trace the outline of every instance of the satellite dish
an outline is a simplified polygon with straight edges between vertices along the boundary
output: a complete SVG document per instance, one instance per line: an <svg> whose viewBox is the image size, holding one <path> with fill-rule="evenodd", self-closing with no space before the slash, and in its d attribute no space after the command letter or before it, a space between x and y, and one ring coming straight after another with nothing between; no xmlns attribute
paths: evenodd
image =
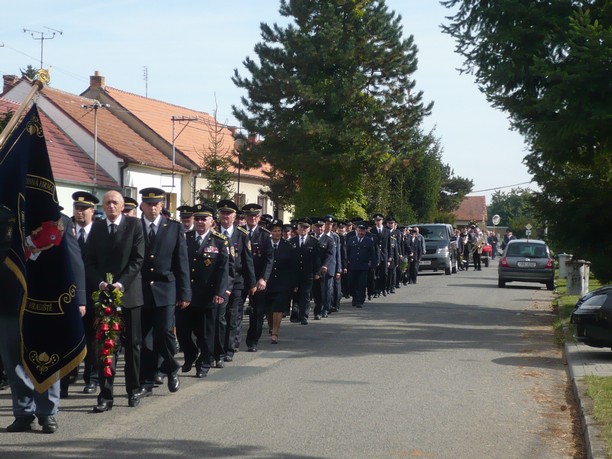
<svg viewBox="0 0 612 459"><path fill-rule="evenodd" d="M496 214L492 218L492 223L497 226L500 222L500 216Z"/></svg>

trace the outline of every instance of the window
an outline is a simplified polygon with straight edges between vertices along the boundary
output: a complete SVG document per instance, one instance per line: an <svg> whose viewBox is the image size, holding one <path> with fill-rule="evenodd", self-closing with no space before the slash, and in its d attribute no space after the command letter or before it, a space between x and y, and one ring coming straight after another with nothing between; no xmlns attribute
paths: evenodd
<svg viewBox="0 0 612 459"><path fill-rule="evenodd" d="M265 196L259 196L256 203L262 207L262 211L261 212L262 214L266 214L269 213L268 210L268 198Z"/></svg>
<svg viewBox="0 0 612 459"><path fill-rule="evenodd" d="M234 201L239 208L242 208L245 204L246 206L246 198L245 194L239 193L241 194L235 194L234 199Z"/></svg>
<svg viewBox="0 0 612 459"><path fill-rule="evenodd" d="M200 189L198 192L198 201L202 202L206 201L210 201L212 198L212 194L210 190L204 189Z"/></svg>
<svg viewBox="0 0 612 459"><path fill-rule="evenodd" d="M129 186L124 186L123 191L123 195L138 200L138 196L137 189L138 188Z"/></svg>

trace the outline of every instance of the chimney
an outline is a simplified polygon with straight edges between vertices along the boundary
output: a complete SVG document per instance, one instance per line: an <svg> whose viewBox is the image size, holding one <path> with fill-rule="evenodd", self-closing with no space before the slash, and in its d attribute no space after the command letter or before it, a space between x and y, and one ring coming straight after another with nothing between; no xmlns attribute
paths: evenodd
<svg viewBox="0 0 612 459"><path fill-rule="evenodd" d="M90 76L90 89L97 88L105 89L105 77L101 75L100 76L100 72L96 70L93 76Z"/></svg>
<svg viewBox="0 0 612 459"><path fill-rule="evenodd" d="M20 79L15 75L3 75L3 90L2 92L3 94L7 92L19 83Z"/></svg>

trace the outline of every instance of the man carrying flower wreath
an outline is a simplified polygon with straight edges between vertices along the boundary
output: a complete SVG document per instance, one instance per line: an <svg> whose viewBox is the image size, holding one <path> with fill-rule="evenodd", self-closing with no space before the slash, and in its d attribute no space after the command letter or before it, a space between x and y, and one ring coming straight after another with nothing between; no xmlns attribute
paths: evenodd
<svg viewBox="0 0 612 459"><path fill-rule="evenodd" d="M93 283L99 286L99 292L111 292L117 290L122 293L121 297L122 307L121 313L125 350L125 380L129 406L136 407L142 398L148 394L140 385L141 311L143 303L143 297L141 281L141 272L144 256L144 238L142 224L138 218L121 215L124 205L123 195L116 191L108 191L103 198L103 208L107 219L98 220L93 224L87 243L87 252L85 258L85 266L88 284ZM98 403L94 408L94 412L108 412L113 406L113 388L117 355L120 345L111 338L105 338L104 333L100 335L100 343L101 349L113 349L111 366L103 364L99 365L100 392L98 396ZM105 361L110 356L101 356Z"/></svg>

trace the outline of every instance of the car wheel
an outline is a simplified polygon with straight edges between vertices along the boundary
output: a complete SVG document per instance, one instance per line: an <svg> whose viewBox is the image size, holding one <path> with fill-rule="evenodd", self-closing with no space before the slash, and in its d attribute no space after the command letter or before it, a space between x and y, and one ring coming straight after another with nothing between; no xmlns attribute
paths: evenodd
<svg viewBox="0 0 612 459"><path fill-rule="evenodd" d="M501 288L505 288L506 282L500 279L498 281L498 287Z"/></svg>
<svg viewBox="0 0 612 459"><path fill-rule="evenodd" d="M451 275L451 268L449 267L445 267L445 275Z"/></svg>
<svg viewBox="0 0 612 459"><path fill-rule="evenodd" d="M487 256L484 260L484 263L485 267L489 267L489 259Z"/></svg>
<svg viewBox="0 0 612 459"><path fill-rule="evenodd" d="M551 291L555 289L554 281L550 281L546 283L546 285L547 289Z"/></svg>

